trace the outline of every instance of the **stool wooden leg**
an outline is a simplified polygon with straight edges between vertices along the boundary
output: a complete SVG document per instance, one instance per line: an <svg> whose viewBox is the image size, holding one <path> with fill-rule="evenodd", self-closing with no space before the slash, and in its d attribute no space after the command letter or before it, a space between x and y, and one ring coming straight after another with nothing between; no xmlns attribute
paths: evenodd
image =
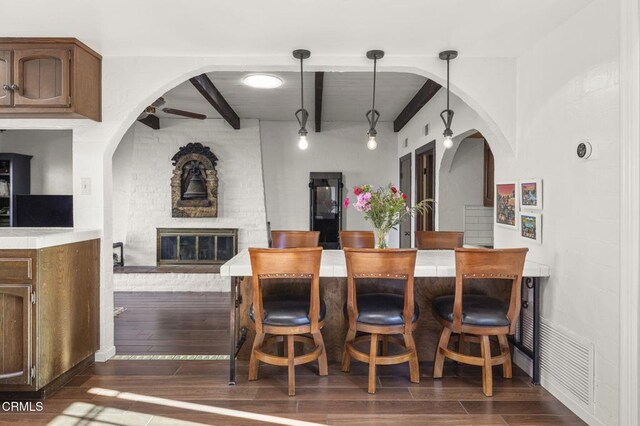
<svg viewBox="0 0 640 426"><path fill-rule="evenodd" d="M351 357L347 349L347 344L353 344L356 335L356 331L349 329L346 337L343 355L342 368L342 372L348 373L350 369L350 365Z"/></svg>
<svg viewBox="0 0 640 426"><path fill-rule="evenodd" d="M314 341L315 345L322 348L322 352L318 358L319 372L319 376L328 376L328 368L326 351L322 335L320 331L317 332L312 334Z"/></svg>
<svg viewBox="0 0 640 426"><path fill-rule="evenodd" d="M261 349L265 335L265 333L257 333L254 339L251 354L249 366L249 380L257 380L259 371L259 361L255 355L255 351Z"/></svg>
<svg viewBox="0 0 640 426"><path fill-rule="evenodd" d="M287 347L288 369L288 392L289 396L295 396L295 370L294 359L295 355L294 344L294 335L287 335Z"/></svg>
<svg viewBox="0 0 640 426"><path fill-rule="evenodd" d="M410 381L413 383L419 383L419 376L420 378L419 370L419 366L416 347L415 342L411 334L404 334L405 347L413 353L409 361L410 377Z"/></svg>
<svg viewBox="0 0 640 426"><path fill-rule="evenodd" d="M458 348L458 352L462 354L465 354L466 352L466 347L467 347L465 339L465 335L464 333L460 333L459 337Z"/></svg>
<svg viewBox="0 0 640 426"><path fill-rule="evenodd" d="M382 335L381 352L381 353L383 356L387 356L388 354L388 344L389 336L387 335Z"/></svg>
<svg viewBox="0 0 640 426"><path fill-rule="evenodd" d="M436 349L436 353L434 363L434 371L433 378L440 378L442 377L445 358L444 354L441 352L441 348L445 349L448 347L449 341L451 335L451 331L448 327L443 327L440 337L438 345Z"/></svg>
<svg viewBox="0 0 640 426"><path fill-rule="evenodd" d="M489 336L482 336L481 347L481 352L484 363L482 368L483 380L483 391L486 396L492 396L492 373L491 352L491 348L490 343Z"/></svg>
<svg viewBox="0 0 640 426"><path fill-rule="evenodd" d="M371 338L369 360L369 368L368 387L368 391L370 394L374 394L376 390L376 363L378 344L378 334L371 334Z"/></svg>
<svg viewBox="0 0 640 426"><path fill-rule="evenodd" d="M498 340L500 345L501 353L505 353L508 354L507 358L503 365L503 377L508 379L512 378L512 364L510 348L508 342L506 335L498 335Z"/></svg>

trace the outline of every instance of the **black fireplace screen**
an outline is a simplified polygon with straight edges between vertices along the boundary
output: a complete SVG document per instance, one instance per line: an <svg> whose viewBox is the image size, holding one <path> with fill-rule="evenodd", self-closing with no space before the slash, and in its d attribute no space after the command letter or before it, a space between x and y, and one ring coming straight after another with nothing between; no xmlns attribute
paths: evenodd
<svg viewBox="0 0 640 426"><path fill-rule="evenodd" d="M180 264L223 264L237 254L237 229L185 228L157 228L157 265Z"/></svg>

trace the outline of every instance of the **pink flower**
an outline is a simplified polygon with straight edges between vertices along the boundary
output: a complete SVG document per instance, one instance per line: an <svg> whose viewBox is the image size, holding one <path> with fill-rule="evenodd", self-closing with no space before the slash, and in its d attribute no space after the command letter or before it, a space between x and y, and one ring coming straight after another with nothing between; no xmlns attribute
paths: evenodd
<svg viewBox="0 0 640 426"><path fill-rule="evenodd" d="M358 186L355 186L353 190L354 194L357 196L361 194L362 193L362 189Z"/></svg>
<svg viewBox="0 0 640 426"><path fill-rule="evenodd" d="M367 193L362 194L362 199L367 203L371 200L372 194L369 192L365 192Z"/></svg>
<svg viewBox="0 0 640 426"><path fill-rule="evenodd" d="M350 203L350 199L347 197L346 196L343 202L344 208L347 209Z"/></svg>
<svg viewBox="0 0 640 426"><path fill-rule="evenodd" d="M390 189L394 194L398 192L397 188L396 188L392 186Z"/></svg>

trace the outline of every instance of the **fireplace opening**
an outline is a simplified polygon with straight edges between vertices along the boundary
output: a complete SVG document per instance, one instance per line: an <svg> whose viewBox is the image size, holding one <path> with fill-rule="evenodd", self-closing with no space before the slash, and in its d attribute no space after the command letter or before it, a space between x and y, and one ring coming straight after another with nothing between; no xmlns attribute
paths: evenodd
<svg viewBox="0 0 640 426"><path fill-rule="evenodd" d="M192 265L196 264L209 265L221 265L237 254L237 229L201 228L157 228L157 265Z"/></svg>

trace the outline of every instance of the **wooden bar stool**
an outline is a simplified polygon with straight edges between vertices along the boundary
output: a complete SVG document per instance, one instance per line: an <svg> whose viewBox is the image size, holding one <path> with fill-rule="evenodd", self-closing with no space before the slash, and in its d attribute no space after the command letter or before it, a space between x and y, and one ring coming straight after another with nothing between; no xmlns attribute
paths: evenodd
<svg viewBox="0 0 640 426"><path fill-rule="evenodd" d="M269 364L288 367L288 396L295 396L295 366L318 360L320 376L328 376L327 358L321 331L326 313L326 307L319 295L319 276L322 247L313 248L272 249L249 248L253 276L252 283L253 299L249 314L255 325L256 336L253 344L249 367L249 380L258 380L259 361ZM309 297L299 297L286 294L278 296L267 296L263 298L262 289L262 281L289 279L306 279L311 281ZM277 342L278 336L286 337L287 353L285 357L270 354L263 351L264 346ZM296 357L294 342L309 343L314 344L314 349L308 353ZM275 336L265 340L267 334ZM282 284L273 281L273 285ZM310 333L312 337L303 336Z"/></svg>
<svg viewBox="0 0 640 426"><path fill-rule="evenodd" d="M521 309L521 283L525 259L528 249L523 248L515 249L456 249L456 271L455 294L437 297L433 301L433 314L443 327L436 352L434 364L434 378L442 378L445 357L466 364L482 366L483 391L486 396L492 396L493 383L492 378L492 365L503 365L503 378L512 378L512 368L510 350L506 336L515 333L516 322ZM509 305L489 296L470 294L463 295L463 284L466 279L498 279L511 281L511 291ZM467 355L447 348L452 333L464 334L466 341L474 341L480 344L481 357ZM493 358L491 353L490 336L497 336L501 353Z"/></svg>
<svg viewBox="0 0 640 426"><path fill-rule="evenodd" d="M272 243L272 248L294 248L315 247L319 246L320 231L281 231L271 231Z"/></svg>
<svg viewBox="0 0 640 426"><path fill-rule="evenodd" d="M375 248L375 242L374 235L373 231L340 231L340 244L343 249L346 247L351 248Z"/></svg>
<svg viewBox="0 0 640 426"><path fill-rule="evenodd" d="M414 301L414 271L417 251L413 249L353 249L344 247L348 279L348 290L346 308L346 314L349 324L344 350L342 368L343 372L349 372L351 357L359 361L369 364L368 393L375 393L376 385L376 365L389 365L409 362L410 382L419 383L419 368L416 348L412 333L416 326L419 315L418 305ZM363 294L357 295L356 280L362 278L391 279L400 279L405 281L404 296L386 293ZM378 336L394 337L393 341L405 347L405 352L397 355L378 355ZM370 349L368 354L355 349L356 343L370 339ZM396 339L393 335L402 335L404 340ZM356 332L367 333L356 338Z"/></svg>
<svg viewBox="0 0 640 426"><path fill-rule="evenodd" d="M456 248L463 248L464 234L463 232L440 231L415 231L415 237L416 247L420 250L452 250Z"/></svg>

